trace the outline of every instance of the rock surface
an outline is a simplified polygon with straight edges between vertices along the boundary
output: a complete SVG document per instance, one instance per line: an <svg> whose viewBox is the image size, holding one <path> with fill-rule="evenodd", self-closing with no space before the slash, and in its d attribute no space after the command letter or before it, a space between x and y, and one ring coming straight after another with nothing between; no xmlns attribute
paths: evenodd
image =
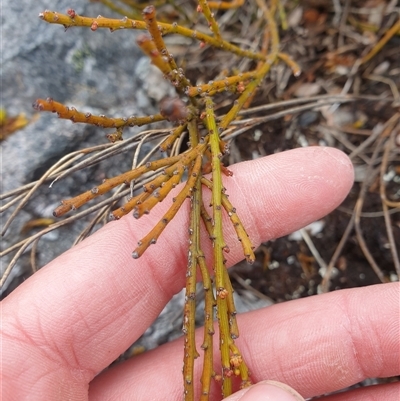
<svg viewBox="0 0 400 401"><path fill-rule="evenodd" d="M25 114L32 121L29 125L13 134L1 144L2 158L1 180L3 193L40 178L43 173L64 155L72 151L108 142L104 139L105 130L79 124L75 125L48 113L36 113L32 106L35 99L48 97L83 111L111 116L149 115L157 112L156 101L147 95L148 87L146 80L151 69L149 63L135 43L136 31L121 30L113 33L104 29L93 32L89 29L76 27L66 30L61 26L46 23L38 17L39 13L49 9L63 13L72 7L80 15L95 16L101 14L116 18L122 18L101 5L81 1L59 0L55 6L52 0L39 0L33 4L26 0L16 2L6 0L3 5L2 28L3 35L1 103L9 115ZM132 158L131 154L123 158L103 162L89 171L78 172L52 187L43 186L39 192L26 206L10 227L3 241L3 250L20 235L20 230L26 222L33 218L50 217L53 208L63 198L74 192L78 193L98 184L98 180L105 170L109 177L130 169ZM75 237L82 228L78 222L63 233L54 233L43 238L38 256L39 266L43 265L71 246ZM12 277L28 274L30 267L22 258L6 285L10 284ZM160 93L171 89L159 74L152 78L160 81ZM124 132L125 138L140 131L137 127ZM62 235L63 241L56 241L57 235ZM2 217L4 222L9 213Z"/></svg>

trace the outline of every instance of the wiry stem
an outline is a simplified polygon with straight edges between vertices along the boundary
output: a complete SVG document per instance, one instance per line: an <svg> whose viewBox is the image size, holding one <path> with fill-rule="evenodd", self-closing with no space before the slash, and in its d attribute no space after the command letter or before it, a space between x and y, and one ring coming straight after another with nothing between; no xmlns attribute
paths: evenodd
<svg viewBox="0 0 400 401"><path fill-rule="evenodd" d="M143 11L143 16L146 23L147 28L151 36L155 46L165 63L167 63L169 67L169 71L166 73L169 80L175 84L175 86L183 90L185 88L190 85L189 80L184 76L182 71L179 71L176 63L173 57L169 52L165 44L160 31L158 23L156 20L156 12L155 7L150 5L146 7Z"/></svg>
<svg viewBox="0 0 400 401"><path fill-rule="evenodd" d="M90 113L85 113L77 111L74 107L68 107L49 98L45 100L41 99L37 99L33 105L36 110L43 111L49 111L58 114L58 117L64 119L68 119L75 123L83 123L90 124L104 128L114 128L140 126L149 124L156 122L165 120L165 118L160 114L143 117L137 117L133 116L126 118L114 118L106 117L105 115L95 116Z"/></svg>
<svg viewBox="0 0 400 401"><path fill-rule="evenodd" d="M244 0L233 0L231 1L209 1L208 3L210 8L222 10L232 9L233 8L237 8L243 5L244 4Z"/></svg>
<svg viewBox="0 0 400 401"><path fill-rule="evenodd" d="M188 401L194 401L194 361L199 355L196 349L195 342L195 325L196 303L196 276L198 261L200 232L199 227L199 202L198 189L202 187L199 184L199 180L197 180L193 189L191 200L190 227L189 228L189 240L188 265L186 273L186 291L183 318L184 348L184 366L183 370L184 386L184 399Z"/></svg>
<svg viewBox="0 0 400 401"><path fill-rule="evenodd" d="M201 379L201 385L202 383L200 401L208 401L212 377L216 375L213 369L213 337L215 333L213 321L213 315L214 307L216 304L212 288L212 283L206 264L203 252L200 250L197 258L202 278L205 296L204 319L204 337L201 347L204 351L203 369Z"/></svg>
<svg viewBox="0 0 400 401"><path fill-rule="evenodd" d="M251 242L245 228L236 212L236 210L225 194L222 194L221 199L222 205L227 213L236 232L238 236L238 241L240 241L242 245L244 255L248 263L252 264L255 260L255 256L253 251L254 247ZM212 182L207 179L204 176L201 181L205 185L212 191ZM206 226L211 236L211 231L208 227L212 225ZM204 210L205 214L207 212Z"/></svg>
<svg viewBox="0 0 400 401"><path fill-rule="evenodd" d="M211 97L206 97L206 116L210 139L210 144L212 156L212 181L213 185L212 190L213 230L212 234L214 259L213 269L215 274L215 278L217 305L217 314L220 332L220 345L222 369L222 378L223 382L222 391L224 398L232 393L232 384L231 377L229 344L231 340L230 335L227 304L226 300L227 292L225 281L225 261L223 255L223 251L226 245L223 238L222 223L222 181L220 159L222 155L220 151L218 133L213 108L213 103Z"/></svg>
<svg viewBox="0 0 400 401"><path fill-rule="evenodd" d="M384 46L400 29L400 17L395 24L391 27L379 41L361 60L362 65L363 64L367 62L373 58Z"/></svg>
<svg viewBox="0 0 400 401"><path fill-rule="evenodd" d="M61 24L66 28L73 26L89 27L94 31L100 28L107 28L113 31L120 29L138 29L143 30L147 29L145 21L133 20L125 17L121 19L113 19L100 16L96 18L84 17L75 14L73 18L67 15L47 10L39 14L39 17L49 23ZM186 37L196 39L200 41L223 50L228 51L241 57L245 57L256 60L263 60L264 56L258 53L251 51L242 49L224 40L222 42L204 33L180 26L175 23L171 24L159 22L161 35L174 34L179 34Z"/></svg>
<svg viewBox="0 0 400 401"><path fill-rule="evenodd" d="M201 168L202 156L201 154L198 154L196 158L195 164L193 168L192 173L188 179L184 187L176 197L172 199L173 203L169 210L150 232L141 240L138 243L138 245L132 254L133 259L139 258L150 245L155 244L158 238L168 223L171 221L178 211L187 197L190 197L191 192L199 173Z"/></svg>
<svg viewBox="0 0 400 401"><path fill-rule="evenodd" d="M35 101L35 109L57 113L62 118L117 130L107 136L111 142L121 141L124 127L167 120L177 125L159 147L162 152L169 152L169 157L147 163L138 167L135 155L132 170L104 182L98 186L76 197L62 201L62 205L55 210L55 216L60 216L69 211L75 209L121 185L131 186L131 198L121 207L111 213L111 217L117 219L132 211L135 218L139 218L148 213L160 202L183 180L184 174L188 171L188 178L161 219L145 237L141 239L132 255L134 259L140 257L150 245L156 242L166 226L174 217L187 198L191 201L189 233L188 262L186 276L186 295L183 324L184 342L184 366L183 371L185 401L194 401L195 394L194 377L195 359L199 356L195 343L195 300L197 267L201 273L205 292L205 319L203 344L204 358L201 379L201 401L208 401L212 377L222 379L222 393L225 398L232 393L232 376L241 376L243 388L250 384L248 369L235 342L239 334L233 295L234 291L225 264L224 252L230 252L224 240L222 217L224 208L233 225L247 261L251 264L255 258L251 241L233 206L229 201L222 183L222 175L233 175L230 171L221 164L221 157L227 150L227 143L221 139L219 133L226 130L242 109L249 104L256 89L276 61L280 59L291 67L296 76L301 69L286 54L280 53L278 32L273 15L281 4L275 0L272 4L272 12L268 8L264 0L256 0L259 8L263 13L267 25L264 46L260 51L243 50L223 39L217 22L211 8L226 9L242 6L243 0L215 2L200 0L197 11L203 13L212 32L212 36L172 23L163 23L156 20L155 6L146 6L142 13L144 21L134 20L127 17L119 19L81 17L71 8L66 15L47 10L39 15L46 22L61 24L68 28L72 26L86 26L95 31L100 28L107 28L113 31L120 29L142 29L149 33L138 38L138 44L152 62L176 88L179 94L188 94L191 105L187 107L185 99L173 98L163 98L160 104L160 114L144 117L111 118L103 115L96 116L78 111L72 107L67 107L50 99ZM258 62L254 70L241 73L234 71L228 77L193 87L165 45L163 35L176 34L194 39L237 56L244 57ZM239 94L238 98L217 126L212 96L223 91L228 91ZM200 222L202 218L213 246L213 269L215 276L215 298L211 279L200 242L201 232ZM216 305L219 328L222 372L216 373L213 368L213 313ZM202 195L202 185L207 186L211 192L211 217L204 206ZM176 156L171 156L177 153L186 129L190 136L189 149ZM132 181L141 177L144 191L134 195ZM108 203L100 204L103 210L93 222L105 217L111 207ZM83 164L79 163L66 172L82 168ZM121 199L113 194L112 200L113 206ZM209 172L213 175L211 181L202 176ZM209 133L203 140L199 139L205 129ZM94 162L89 159L84 166ZM129 190L123 192L125 197Z"/></svg>
<svg viewBox="0 0 400 401"><path fill-rule="evenodd" d="M230 210L231 217L235 214L233 206L228 202L226 196L223 203L223 195L224 188L222 184L221 153L221 146L213 109L213 103L211 97L206 97L206 119L209 132L212 158L212 232L211 237L213 241L215 282L217 299L217 312L220 334L220 345L223 383L222 390L224 398L232 393L232 384L231 377L234 375L241 376L242 380L242 388L250 385L248 369L238 349L234 343L234 339L238 337L239 333L236 320L236 312L233 299L233 291L228 274L226 270L223 252L229 252L229 249L225 243L223 238L222 225L222 207ZM243 238L245 243L250 245L248 249L246 244L244 249L248 254L249 261L254 261L254 255L252 249L251 244L245 231L239 230L239 238ZM234 218L234 226L237 227L241 225L240 220Z"/></svg>
<svg viewBox="0 0 400 401"><path fill-rule="evenodd" d="M146 163L146 165L140 167L104 181L101 185L97 186L86 192L70 199L61 201L61 206L55 209L54 214L55 217L59 217L71 210L75 210L91 200L110 191L112 189L119 185L124 184L129 185L130 181L134 180L149 171L154 171L158 169L169 165L178 161L182 156L175 156L168 158L162 159L155 161Z"/></svg>
<svg viewBox="0 0 400 401"><path fill-rule="evenodd" d="M203 13L208 22L209 26L215 37L218 41L222 42L222 38L220 33L218 24L215 19L214 17L214 13L211 12L209 5L207 1L208 0L199 0L199 5L198 10Z"/></svg>
<svg viewBox="0 0 400 401"><path fill-rule="evenodd" d="M166 57L165 57L158 51L155 43L152 38L146 35L147 34L143 34L138 37L137 42L141 49L151 60L152 64L159 68L162 73L167 76L171 73L172 69Z"/></svg>
<svg viewBox="0 0 400 401"><path fill-rule="evenodd" d="M243 107L269 71L274 62L277 60L279 53L279 41L278 28L264 0L257 0L257 4L263 12L271 34L271 52L267 55L265 60L259 68L255 78L246 86L246 88L220 123L220 129L225 130L236 117L238 113Z"/></svg>
<svg viewBox="0 0 400 401"><path fill-rule="evenodd" d="M198 145L195 147L184 153L180 156L180 160L164 170L161 176L155 178L156 179L144 186L146 193L152 193L151 197L146 196L146 200L142 202L138 202L134 210L133 215L135 218L139 218L144 214L148 214L153 207L164 199L172 189L179 183L184 172L195 158L198 154L202 154L206 148L206 144L204 143Z"/></svg>
<svg viewBox="0 0 400 401"><path fill-rule="evenodd" d="M162 152L164 152L171 148L172 146L175 142L182 134L185 131L186 127L186 123L175 128L171 133L161 144L159 148Z"/></svg>
<svg viewBox="0 0 400 401"><path fill-rule="evenodd" d="M191 97L197 96L204 93L214 92L218 92L224 90L229 90L232 86L236 84L253 78L257 75L257 71L249 71L251 72L241 73L235 76L227 77L223 80L211 81L207 84L199 85L194 87L190 87L186 89L185 94Z"/></svg>
<svg viewBox="0 0 400 401"><path fill-rule="evenodd" d="M186 291L183 318L184 348L184 365L183 369L184 385L184 399L187 401L194 401L194 361L199 355L196 349L195 342L195 325L196 303L196 284L198 260L200 252L200 216L201 192L201 172L199 171L198 177L194 185L191 195L191 209L190 214L189 237L188 265L186 275ZM189 133L192 146L196 146L198 143L197 120L193 119L188 124ZM194 174L193 170L189 173Z"/></svg>

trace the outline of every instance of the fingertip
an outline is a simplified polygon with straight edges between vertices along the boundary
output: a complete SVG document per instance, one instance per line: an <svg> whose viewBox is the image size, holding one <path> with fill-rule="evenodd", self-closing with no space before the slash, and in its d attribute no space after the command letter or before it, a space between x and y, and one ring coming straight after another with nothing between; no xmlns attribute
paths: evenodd
<svg viewBox="0 0 400 401"><path fill-rule="evenodd" d="M327 155L326 163L332 165L332 172L341 176L345 185L350 189L354 181L354 168L351 159L342 151L336 148L330 147L320 147L321 151L322 152Z"/></svg>
<svg viewBox="0 0 400 401"><path fill-rule="evenodd" d="M254 245L272 238L276 238L288 234L317 220L329 213L342 203L352 187L354 176L352 163L346 154L339 150L327 147L312 146L289 150L248 162L244 162L232 167L235 173L233 178L225 181L228 192L235 201L240 216Z"/></svg>
<svg viewBox="0 0 400 401"><path fill-rule="evenodd" d="M256 384L247 389L241 391L231 396L226 399L228 401L294 401L305 401L303 397L296 391L292 388L283 383L278 382L274 381L264 381Z"/></svg>

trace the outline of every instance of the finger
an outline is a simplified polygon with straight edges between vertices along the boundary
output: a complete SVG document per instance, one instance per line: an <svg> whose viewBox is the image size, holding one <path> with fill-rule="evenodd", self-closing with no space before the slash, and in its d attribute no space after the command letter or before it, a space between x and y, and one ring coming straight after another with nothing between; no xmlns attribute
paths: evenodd
<svg viewBox="0 0 400 401"><path fill-rule="evenodd" d="M158 244L147 251L144 258L136 260L131 258L132 249L138 240L144 236L170 205L171 200L166 200L155 208L150 217L136 221L130 216L108 225L38 272L6 298L3 305L3 328L8 331L10 338L25 341L26 349L19 356L25 358L24 352L41 357L41 350L46 349L46 356L58 364L81 372L85 380L92 377L110 363L138 337L160 312L171 296L184 286L184 272L186 268L188 204L168 226ZM255 246L264 240L291 232L326 214L342 201L352 184L353 176L351 163L343 153L334 149L312 147L286 152L232 167L235 176L225 179L224 184ZM233 229L229 224L226 239L231 249L228 263L232 264L242 258L241 250Z"/></svg>
<svg viewBox="0 0 400 401"><path fill-rule="evenodd" d="M335 292L276 305L238 316L241 335L237 342L248 364L254 382L268 379L285 383L297 391L305 398L311 397L340 390L371 377L392 377L400 374L399 321L399 308L400 286L398 282ZM170 400L179 400L181 396L182 379L180 372L182 357L182 341L180 340L134 358L100 375L90 384L90 400L95 401L117 399L121 393L128 399L159 399L164 394L171 394ZM220 394L214 382L212 401L217 399ZM201 342L202 332L198 331L199 351ZM197 363L197 377L200 377L200 363ZM146 387L146 383L154 383Z"/></svg>
<svg viewBox="0 0 400 401"><path fill-rule="evenodd" d="M226 398L226 401L267 401L271 400L278 401L306 401L297 392L285 384L273 381L264 381L256 384L247 389L241 390L230 396Z"/></svg>

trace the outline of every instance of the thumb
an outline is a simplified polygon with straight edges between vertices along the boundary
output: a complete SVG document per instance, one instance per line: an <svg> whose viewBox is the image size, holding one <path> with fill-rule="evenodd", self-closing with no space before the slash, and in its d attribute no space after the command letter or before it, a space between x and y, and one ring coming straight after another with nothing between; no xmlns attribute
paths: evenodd
<svg viewBox="0 0 400 401"><path fill-rule="evenodd" d="M293 401L305 401L303 397L296 391L287 385L279 382L273 381L262 381L246 389L244 389L230 396L225 399L227 401Z"/></svg>

